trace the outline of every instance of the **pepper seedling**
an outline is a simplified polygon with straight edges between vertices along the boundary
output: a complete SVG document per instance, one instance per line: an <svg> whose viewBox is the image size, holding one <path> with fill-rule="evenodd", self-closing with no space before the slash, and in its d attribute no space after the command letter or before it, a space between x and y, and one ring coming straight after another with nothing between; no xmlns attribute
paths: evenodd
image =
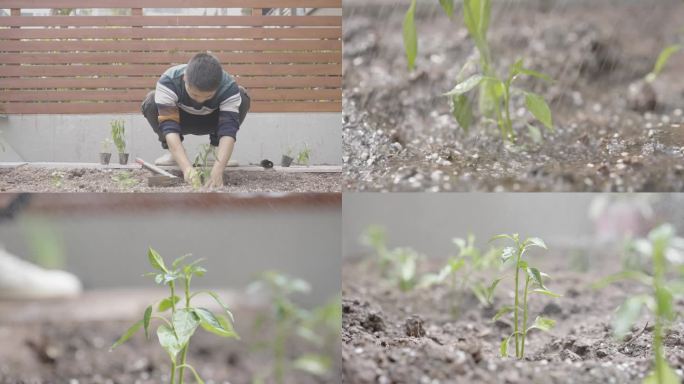
<svg viewBox="0 0 684 384"><path fill-rule="evenodd" d="M503 248L501 255L501 260L504 264L511 259L515 262L514 283L514 305L502 307L493 318L494 322L503 316L512 312L514 319L514 332L503 339L500 345L500 353L502 357L507 357L510 340L515 338L515 355L519 360L524 358L526 336L530 330L535 329L547 332L555 326L555 320L548 318L537 316L532 324L528 328L528 299L530 293L542 294L556 298L561 296L546 288L543 279L549 276L529 264L523 257L527 250L533 247L548 249L546 245L542 239L535 237L527 238L523 242L518 234L502 234L493 237L490 241L501 239L509 239L514 245ZM524 274L524 288L521 292L521 270ZM491 283L495 285L502 279L500 278ZM522 311L522 320L519 316ZM522 294L522 304L520 298Z"/></svg>
<svg viewBox="0 0 684 384"><path fill-rule="evenodd" d="M544 127L553 132L554 128L551 110L542 96L535 93L514 88L513 83L521 76L529 76L549 82L552 81L548 76L524 67L523 60L518 60L509 68L507 78L499 77L494 69L490 47L487 39L487 35L491 19L491 0L463 0L463 20L470 37L474 42L480 57L480 73L464 79L463 74L471 63L467 62L457 77L457 85L444 95L450 98L451 110L460 127L467 132L473 122L473 107L467 94L475 88L479 86L479 111L485 122L492 122L497 125L503 139L514 143L516 137L510 111L513 92L522 93L525 97L525 107ZM410 70L414 68L418 47L415 20L416 0L413 0L405 16L403 27L404 43ZM452 17L454 7L453 0L439 0L440 4L447 16ZM527 127L531 137L536 141L540 140L541 134L537 127L528 123Z"/></svg>
<svg viewBox="0 0 684 384"><path fill-rule="evenodd" d="M682 251L684 247L684 239L677 238L673 227L668 224L664 224L650 231L647 239L635 240L634 247L639 250L645 255L651 255L652 271L652 276L643 271L633 270L625 270L621 272L607 277L595 284L595 288L602 288L609 284L622 280L630 280L638 282L650 288L650 293L637 295L627 298L623 304L618 308L613 323L613 332L616 337L622 339L638 319L644 307L653 313L655 320L653 342L654 366L652 370L644 380L643 384L679 384L681 380L670 366L665 358L663 345L664 329L675 319L677 314L673 307L673 298L677 296L684 296L684 278L680 272L680 276L671 280L667 279L668 266L679 264L680 271L682 267ZM679 250L671 246L677 242Z"/></svg>
<svg viewBox="0 0 684 384"><path fill-rule="evenodd" d="M185 368L192 372L197 383L204 384L200 376L194 367L187 363L187 356L190 340L198 326L209 332L222 337L240 339L233 327L234 318L228 307L223 303L215 292L205 290L190 292L190 283L194 276L202 276L206 273L206 269L198 265L202 258L186 264L182 262L192 255L182 256L174 260L170 268L166 266L162 257L153 248L148 249L148 259L150 264L156 271L144 275L153 277L157 284L168 286L170 294L159 302L146 308L142 319L130 327L111 347L110 351L127 341L142 327L145 333L146 338L150 339L150 329L152 321L161 321L156 333L160 344L167 353L171 361L170 384L184 384ZM226 315L221 314L217 315L205 308L191 306L191 299L200 294L210 295L223 309ZM184 291L183 306L178 305L182 298L176 295L177 284L182 286ZM170 310L170 317L164 315Z"/></svg>
<svg viewBox="0 0 684 384"><path fill-rule="evenodd" d="M374 225L367 228L361 238L361 242L365 245L371 247L375 252L378 259L378 266L382 276L398 286L403 291L408 291L414 288L418 283L417 268L417 261L423 257L419 253L412 249L407 247L399 247L389 250L385 243L386 237L386 233L383 227Z"/></svg>
<svg viewBox="0 0 684 384"><path fill-rule="evenodd" d="M292 368L301 370L311 374L321 376L326 374L330 368L331 362L327 356L314 353L306 353L301 355L293 361L287 361L287 345L292 335L298 335L307 340L323 343L323 338L318 335L315 330L320 322L333 321L328 318L331 314L330 308L323 309L319 312L311 312L299 306L291 299L292 295L299 293L308 293L311 289L309 283L301 279L288 276L275 271L267 271L262 273L258 279L249 285L248 292L265 292L271 298L272 312L276 328L274 337L262 343L272 351L274 362L272 373L274 382L278 384L284 383L286 373ZM255 382L262 382L264 377L258 377ZM332 316L337 316L333 311Z"/></svg>

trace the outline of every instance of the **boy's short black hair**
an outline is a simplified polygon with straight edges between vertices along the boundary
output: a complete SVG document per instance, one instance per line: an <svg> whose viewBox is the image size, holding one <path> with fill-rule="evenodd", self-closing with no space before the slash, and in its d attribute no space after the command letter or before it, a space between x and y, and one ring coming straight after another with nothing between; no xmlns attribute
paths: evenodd
<svg viewBox="0 0 684 384"><path fill-rule="evenodd" d="M198 53L189 61L185 71L185 77L188 83L198 90L205 92L215 91L219 86L222 80L223 74L223 70L220 63L216 57L209 53Z"/></svg>

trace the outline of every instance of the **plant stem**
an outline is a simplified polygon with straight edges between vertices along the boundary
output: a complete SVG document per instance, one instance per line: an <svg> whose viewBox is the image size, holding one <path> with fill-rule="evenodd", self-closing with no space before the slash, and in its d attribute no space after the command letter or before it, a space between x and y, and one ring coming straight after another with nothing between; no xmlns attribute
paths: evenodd
<svg viewBox="0 0 684 384"><path fill-rule="evenodd" d="M175 384L175 378L176 366L175 362L172 362L172 364L171 379L170 384Z"/></svg>
<svg viewBox="0 0 684 384"><path fill-rule="evenodd" d="M179 376L180 384L184 384L184 374L185 370L187 353L189 345L189 339L185 346L183 347L181 357L181 364L179 370ZM190 297L189 288L190 280L187 278L184 279L185 284L184 289L185 287L185 308L188 309L190 308Z"/></svg>
<svg viewBox="0 0 684 384"><path fill-rule="evenodd" d="M518 320L519 304L519 265L520 259L522 255L522 250L518 245L518 250L516 259L515 270L516 268L515 277L515 284L514 307L514 326L516 349L516 356L519 356L520 351L519 346Z"/></svg>
<svg viewBox="0 0 684 384"><path fill-rule="evenodd" d="M275 362L274 373L276 383L282 384L284 379L284 369L285 347L285 328L282 323L286 320L282 319L277 326L278 329L274 347Z"/></svg>
<svg viewBox="0 0 684 384"><path fill-rule="evenodd" d="M663 305L661 298L665 293L662 288L665 272L665 253L666 245L658 245L654 247L654 287L657 307L656 310L654 333L655 370L658 383L665 383L665 370L666 362L663 355L663 349L662 345L663 337L663 317L667 312Z"/></svg>
<svg viewBox="0 0 684 384"><path fill-rule="evenodd" d="M524 357L526 334L528 318L528 307L527 303L528 295L528 288L530 279L531 278L527 277L525 285L523 304L523 325L521 337L522 338L520 356L517 357L522 360Z"/></svg>

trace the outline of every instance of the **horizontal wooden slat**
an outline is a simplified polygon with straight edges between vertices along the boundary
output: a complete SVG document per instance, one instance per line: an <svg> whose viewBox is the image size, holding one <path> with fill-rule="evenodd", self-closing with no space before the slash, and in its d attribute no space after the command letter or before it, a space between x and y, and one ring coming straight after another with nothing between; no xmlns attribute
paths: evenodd
<svg viewBox="0 0 684 384"><path fill-rule="evenodd" d="M329 8L341 8L343 0L194 0L190 1L184 0L0 0L0 8L206 8L284 8L288 7Z"/></svg>
<svg viewBox="0 0 684 384"><path fill-rule="evenodd" d="M24 90L0 92L0 101L5 102L62 101L142 101L149 91L145 89L134 89L136 90L116 91L111 90L101 91L76 91L72 90L62 91L30 91ZM296 89L260 89L249 89L248 92L252 100L266 100L270 101L289 100L341 100L341 90L335 89L320 89L316 90Z"/></svg>
<svg viewBox="0 0 684 384"><path fill-rule="evenodd" d="M58 65L54 66L44 65L21 66L17 65L0 66L0 77L19 77L42 76L48 77L75 76L90 76L94 75L107 76L125 76L160 75L169 67L157 65ZM341 74L341 64L299 64L295 65L279 64L238 64L225 67L229 73L236 75L334 75Z"/></svg>
<svg viewBox="0 0 684 384"><path fill-rule="evenodd" d="M93 103L0 103L0 113L17 114L78 114L101 113L140 113L140 102L102 103L97 104ZM282 103L254 102L251 107L250 112L341 112L341 101L334 102L302 102Z"/></svg>
<svg viewBox="0 0 684 384"><path fill-rule="evenodd" d="M297 38L310 39L341 38L341 28L337 27L274 28L256 28L250 27L228 28L173 28L94 28L44 29L0 29L0 39L88 39L143 38L171 39L178 38L186 39L199 38L240 38L244 39L251 38Z"/></svg>
<svg viewBox="0 0 684 384"><path fill-rule="evenodd" d="M137 88L154 89L159 76L154 77L120 78L107 78L0 78L0 88L13 89L44 88L49 89L64 88ZM289 87L341 87L341 76L272 76L250 77L246 76L237 78L238 83L248 88Z"/></svg>
<svg viewBox="0 0 684 384"><path fill-rule="evenodd" d="M0 64L51 64L74 63L94 64L107 63L156 64L165 64L169 65L187 63L195 53L162 53L158 52L132 53L118 53L25 53L0 55ZM237 63L341 63L341 52L312 52L276 53L267 52L245 53L214 53L217 58L226 65Z"/></svg>
<svg viewBox="0 0 684 384"><path fill-rule="evenodd" d="M99 27L106 26L338 26L342 26L342 16L336 16L43 16L37 17L17 16L5 16L0 18L0 26L95 26Z"/></svg>
<svg viewBox="0 0 684 384"><path fill-rule="evenodd" d="M0 50L5 51L93 51L178 51L188 50L193 51L206 50L275 51L323 50L341 50L343 44L338 40L177 40L155 41L132 41L128 40L110 41L94 41L83 40L79 41L61 41L57 43L50 41L4 41L0 43Z"/></svg>

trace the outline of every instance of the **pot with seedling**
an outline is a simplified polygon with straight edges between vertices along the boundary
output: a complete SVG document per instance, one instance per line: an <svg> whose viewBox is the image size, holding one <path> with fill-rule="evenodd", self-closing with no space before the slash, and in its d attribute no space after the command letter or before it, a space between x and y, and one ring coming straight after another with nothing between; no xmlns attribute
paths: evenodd
<svg viewBox="0 0 684 384"><path fill-rule="evenodd" d="M281 166L284 167L290 167L290 166L294 160L294 158L292 156L292 148L289 148L286 153L287 154L283 154L281 160Z"/></svg>
<svg viewBox="0 0 684 384"><path fill-rule="evenodd" d="M311 150L305 142L304 147L304 149L303 149L298 153L297 158L297 163L300 165L308 165L310 160Z"/></svg>
<svg viewBox="0 0 684 384"><path fill-rule="evenodd" d="M111 147L112 141L108 138L107 138L102 141L101 146L100 159L100 163L103 165L108 165L110 161L111 157Z"/></svg>
<svg viewBox="0 0 684 384"><path fill-rule="evenodd" d="M153 277L157 284L167 286L169 290L169 296L154 304L148 306L144 311L143 318L131 326L111 347L110 351L124 343L134 335L140 328L144 328L145 338L150 339L150 328L153 321L160 323L156 331L159 343L167 353L171 362L170 384L184 384L186 369L192 373L197 383L204 383L196 369L187 362L188 346L193 335L199 326L206 331L222 337L240 339L233 327L234 318L227 306L222 302L217 294L211 291L203 290L191 292L190 285L192 278L202 276L208 271L204 268L198 265L202 258L189 263L183 263L190 255L181 256L174 261L171 266L167 266L161 256L152 247L148 251L148 260L154 271L144 275ZM208 309L192 306L191 300L199 294L207 295L214 299L223 310L223 314L215 314ZM177 287L183 290L184 297L177 296Z"/></svg>
<svg viewBox="0 0 684 384"><path fill-rule="evenodd" d="M111 127L111 133L112 139L118 151L119 157L119 163L123 165L127 164L129 155L126 151L125 125L123 120L114 120L110 123Z"/></svg>

